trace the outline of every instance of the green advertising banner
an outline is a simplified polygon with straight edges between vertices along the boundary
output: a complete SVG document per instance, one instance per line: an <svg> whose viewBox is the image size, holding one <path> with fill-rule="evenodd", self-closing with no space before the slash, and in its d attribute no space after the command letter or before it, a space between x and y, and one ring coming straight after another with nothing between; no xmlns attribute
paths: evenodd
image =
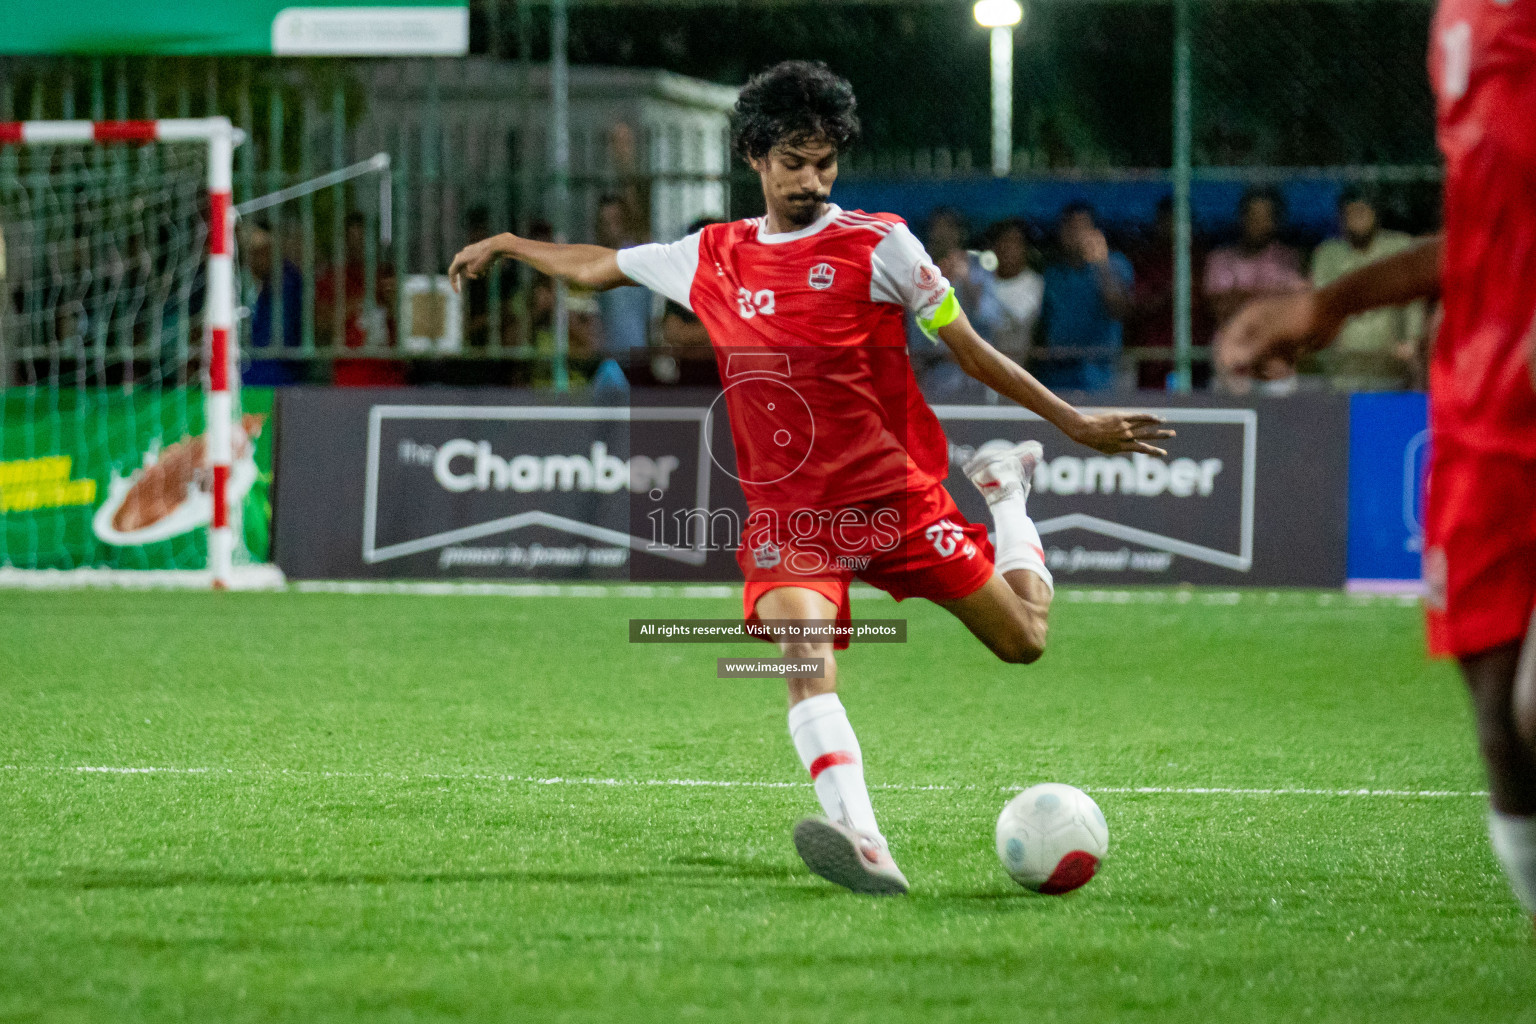
<svg viewBox="0 0 1536 1024"><path fill-rule="evenodd" d="M356 3L343 0L296 5L279 0L155 0L146 4L115 0L77 0L67 6L24 0L6 5L0 37L0 53L21 55L120 54L346 56L459 56L468 53L468 3L448 0L399 0L385 4Z"/></svg>
<svg viewBox="0 0 1536 1024"><path fill-rule="evenodd" d="M212 512L203 455L203 395L200 389L140 389L132 392L32 387L0 391L0 567L27 569L201 569L206 567L206 529ZM273 388L247 388L241 392L242 418L235 432L235 457L228 493L244 552L237 546L237 561L265 562L268 558L271 512Z"/></svg>

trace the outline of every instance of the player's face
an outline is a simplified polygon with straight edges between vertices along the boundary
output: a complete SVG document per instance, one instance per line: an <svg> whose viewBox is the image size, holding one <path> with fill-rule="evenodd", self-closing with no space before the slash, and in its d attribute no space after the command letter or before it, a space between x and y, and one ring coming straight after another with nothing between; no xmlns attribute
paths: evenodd
<svg viewBox="0 0 1536 1024"><path fill-rule="evenodd" d="M753 167L759 173L767 207L776 219L798 227L809 225L817 218L828 199L838 172L836 148L826 140L811 140L790 145L775 146L766 156L753 161Z"/></svg>

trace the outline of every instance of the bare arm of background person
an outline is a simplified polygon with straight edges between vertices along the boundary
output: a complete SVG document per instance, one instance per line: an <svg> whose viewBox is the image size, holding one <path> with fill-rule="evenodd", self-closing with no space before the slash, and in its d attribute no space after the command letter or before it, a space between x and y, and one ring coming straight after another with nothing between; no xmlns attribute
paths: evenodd
<svg viewBox="0 0 1536 1024"><path fill-rule="evenodd" d="M988 387L1053 424L1071 439L1106 454L1136 452L1165 457L1167 452L1147 442L1174 437L1174 431L1161 426L1165 421L1156 415L1112 412L1097 414L1085 414L1059 398L1014 361L998 351L978 334L962 310L956 319L937 330L938 337L949 347L962 370Z"/></svg>
<svg viewBox="0 0 1536 1024"><path fill-rule="evenodd" d="M1378 307L1395 306L1433 295L1438 289L1443 236L1434 235L1405 250L1348 273L1325 287L1253 300L1243 307L1215 337L1215 356L1221 368L1233 374L1250 375L1269 360L1277 357L1292 366L1297 358L1328 346L1347 318Z"/></svg>
<svg viewBox="0 0 1536 1024"><path fill-rule="evenodd" d="M463 279L478 279L501 257L516 259L549 276L566 280L584 288L602 290L632 283L619 269L615 250L596 245L551 243L522 238L510 233L502 233L467 246L454 257L448 272L454 291L461 290Z"/></svg>
<svg viewBox="0 0 1536 1024"><path fill-rule="evenodd" d="M1130 314L1132 306L1130 293L1110 263L1110 250L1103 232L1095 228L1086 234L1083 241L1083 256L1086 263L1094 269L1100 294L1112 317L1117 320L1123 320Z"/></svg>

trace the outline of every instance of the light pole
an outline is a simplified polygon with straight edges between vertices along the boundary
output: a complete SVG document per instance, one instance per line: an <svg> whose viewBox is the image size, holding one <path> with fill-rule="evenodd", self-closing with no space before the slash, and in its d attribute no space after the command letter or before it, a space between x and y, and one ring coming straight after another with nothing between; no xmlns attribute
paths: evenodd
<svg viewBox="0 0 1536 1024"><path fill-rule="evenodd" d="M1023 10L1018 0L977 0L972 11L978 24L990 29L992 138L992 168L994 176L1005 177L1011 172L1012 146L1012 110L1014 29L1022 20Z"/></svg>

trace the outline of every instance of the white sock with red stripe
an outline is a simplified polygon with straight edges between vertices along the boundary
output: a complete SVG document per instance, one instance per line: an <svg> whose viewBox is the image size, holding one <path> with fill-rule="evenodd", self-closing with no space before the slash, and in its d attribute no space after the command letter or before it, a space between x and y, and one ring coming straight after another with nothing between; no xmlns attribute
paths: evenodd
<svg viewBox="0 0 1536 1024"><path fill-rule="evenodd" d="M864 777L860 747L838 696L834 693L826 693L803 700L789 709L788 723L793 742L804 766L810 771L817 796L827 817L843 823L884 843L878 828Z"/></svg>
<svg viewBox="0 0 1536 1024"><path fill-rule="evenodd" d="M1526 912L1536 914L1536 817L1517 816L1491 810L1489 817L1489 831L1494 851L1517 898Z"/></svg>
<svg viewBox="0 0 1536 1024"><path fill-rule="evenodd" d="M1043 545L1037 529L1027 512L1024 492L1020 490L988 504L995 522L994 546L996 555L995 566L999 573L1022 569L1036 574L1054 594L1053 576L1044 563Z"/></svg>

